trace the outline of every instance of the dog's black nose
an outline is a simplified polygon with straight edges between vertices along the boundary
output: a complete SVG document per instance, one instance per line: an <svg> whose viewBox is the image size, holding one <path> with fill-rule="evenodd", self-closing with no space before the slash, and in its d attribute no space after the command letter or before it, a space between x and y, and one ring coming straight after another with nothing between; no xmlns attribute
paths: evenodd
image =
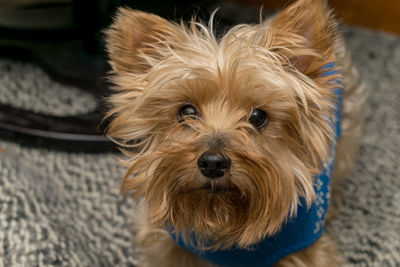
<svg viewBox="0 0 400 267"><path fill-rule="evenodd" d="M223 176L229 169L231 164L231 160L227 157L221 154L216 153L212 152L206 152L202 154L198 160L197 164L201 172L205 177L213 179L219 178Z"/></svg>

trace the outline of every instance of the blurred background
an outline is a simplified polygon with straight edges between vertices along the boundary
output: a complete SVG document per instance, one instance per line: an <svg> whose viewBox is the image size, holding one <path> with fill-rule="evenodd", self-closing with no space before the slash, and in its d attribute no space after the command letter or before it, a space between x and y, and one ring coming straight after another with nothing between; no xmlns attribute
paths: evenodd
<svg viewBox="0 0 400 267"><path fill-rule="evenodd" d="M330 6L334 8L337 15L342 21L349 24L356 25L378 30L400 34L400 24L399 20L400 12L400 1L396 0L379 0L381 1L373 0L328 0ZM241 3L262 5L267 8L281 8L289 2L285 0L235 0L235 2Z"/></svg>

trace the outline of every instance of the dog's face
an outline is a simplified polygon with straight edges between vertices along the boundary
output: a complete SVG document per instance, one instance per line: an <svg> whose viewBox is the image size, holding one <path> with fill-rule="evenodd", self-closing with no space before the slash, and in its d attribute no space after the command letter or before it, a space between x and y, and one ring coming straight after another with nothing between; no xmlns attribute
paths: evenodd
<svg viewBox="0 0 400 267"><path fill-rule="evenodd" d="M201 24L192 21L187 27L169 22L157 16L141 12L122 9L108 33L108 48L113 69L112 79L117 93L110 98L113 108L109 113L113 119L109 127L109 134L122 145L130 168L122 184L123 191L134 191L145 198L148 205L148 214L153 224L170 226L187 238L193 231L197 236L197 244L201 246L205 240L213 240L214 247L237 245L246 247L277 231L289 216L294 215L300 198L310 204L314 197L312 177L320 171L324 160L328 157L330 145L333 135L329 122L334 101L334 93L328 81L331 77L322 77L323 67L334 60L333 45L335 26L324 4L316 0L303 0L295 3L268 22L255 25L242 25L233 28L217 41L211 30Z"/></svg>

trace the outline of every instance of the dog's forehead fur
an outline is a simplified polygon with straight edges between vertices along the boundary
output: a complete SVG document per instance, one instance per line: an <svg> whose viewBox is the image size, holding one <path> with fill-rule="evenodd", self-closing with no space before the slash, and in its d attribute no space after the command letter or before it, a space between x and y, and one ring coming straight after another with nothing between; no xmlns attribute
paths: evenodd
<svg viewBox="0 0 400 267"><path fill-rule="evenodd" d="M256 25L240 25L233 28L218 41L211 31L200 23L192 22L195 26L189 29L183 26L176 28L177 33L166 37L161 43L153 45L157 55L157 60L139 50L139 54L144 58L151 67L148 72L142 73L139 79L141 83L144 97L150 94L163 94L165 90L170 94L176 93L177 100L182 97L186 97L189 102L194 97L204 100L218 99L222 97L230 101L234 99L249 100L256 100L253 104L264 103L263 95L266 98L276 90L285 93L299 96L303 94L316 94L313 90L317 85L310 79L295 69L287 67L289 60L286 56L276 52L280 47L274 47L273 41L273 30L264 24ZM309 90L303 90L308 87L312 88Z"/></svg>

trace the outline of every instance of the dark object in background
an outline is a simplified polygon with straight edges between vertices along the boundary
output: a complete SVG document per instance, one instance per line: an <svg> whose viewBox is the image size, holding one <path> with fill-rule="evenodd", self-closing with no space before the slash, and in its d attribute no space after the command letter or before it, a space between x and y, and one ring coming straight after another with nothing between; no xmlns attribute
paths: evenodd
<svg viewBox="0 0 400 267"><path fill-rule="evenodd" d="M78 87L91 93L96 97L98 103L96 111L84 115L65 117L51 116L20 109L4 104L0 104L0 135L4 137L22 141L26 144L73 150L101 151L110 149L109 141L103 134L103 129L99 128L105 109L103 100L109 93L108 86L105 76L109 68L106 60L102 38L102 31L112 20L112 16L118 6L129 6L133 8L150 12L169 18L188 18L202 7L206 6L212 1L206 0L189 1L177 0L171 1L153 0L145 1L101 0L79 0L69 1L51 0L45 1L41 0L39 4L24 6L13 6L5 4L0 5L0 57L5 57L21 61L28 61L36 63L49 74L51 78L59 82Z"/></svg>

